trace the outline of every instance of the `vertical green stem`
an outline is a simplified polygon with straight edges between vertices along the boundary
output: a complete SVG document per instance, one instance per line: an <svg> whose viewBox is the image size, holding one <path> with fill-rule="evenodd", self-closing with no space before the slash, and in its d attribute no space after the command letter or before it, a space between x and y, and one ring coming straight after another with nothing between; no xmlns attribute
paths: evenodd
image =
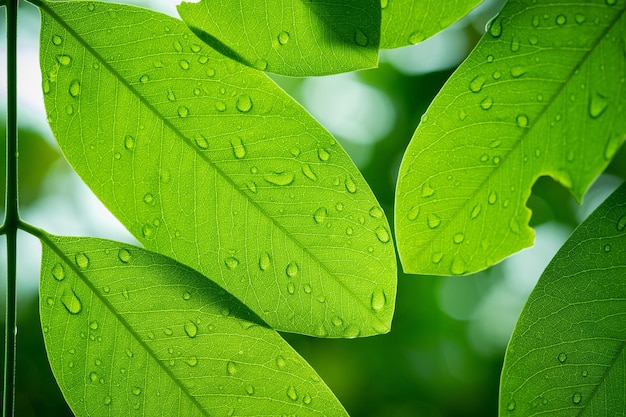
<svg viewBox="0 0 626 417"><path fill-rule="evenodd" d="M7 14L7 103L6 140L7 144L6 163L7 170L6 181L6 210L4 222L2 229L7 233L7 274L6 297L5 346L3 409L3 417L12 417L14 413L15 387L16 328L16 312L17 308L16 289L17 232L19 221L18 205L17 162L18 155L17 120L17 86L16 73L17 51L17 18L18 0L7 0L6 4Z"/></svg>

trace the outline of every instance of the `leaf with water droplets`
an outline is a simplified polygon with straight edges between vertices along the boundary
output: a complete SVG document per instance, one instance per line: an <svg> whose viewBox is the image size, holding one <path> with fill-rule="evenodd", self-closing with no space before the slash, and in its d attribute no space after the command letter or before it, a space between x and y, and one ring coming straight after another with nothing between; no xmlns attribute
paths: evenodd
<svg viewBox="0 0 626 417"><path fill-rule="evenodd" d="M259 70L291 76L325 75L374 67L378 64L378 49L380 34L381 10L379 0L344 0L329 2L315 2L290 0L279 2L263 1L252 7L240 1L231 0L222 1L217 8L208 0L197 2L184 2L176 7L183 20L199 38L218 51L231 58Z"/></svg>
<svg viewBox="0 0 626 417"><path fill-rule="evenodd" d="M626 56L623 52L626 2L621 1L611 5L602 1L592 3L582 0L565 3L554 1L542 2L541 14L534 8L518 0L508 2L470 56L456 71L430 106L407 149L400 168L396 197L395 215L398 250L404 270L411 273L447 275L461 271L469 273L484 269L512 254L533 244L534 232L529 226L531 212L526 206L533 185L540 176L550 176L567 188L580 201L588 187L607 166L626 138L626 107L625 80ZM444 253L437 262L433 262L433 253ZM460 243L456 237L460 232L466 237ZM423 214L416 218L416 207ZM587 18L574 18L578 14Z"/></svg>
<svg viewBox="0 0 626 417"><path fill-rule="evenodd" d="M383 3L382 14L381 43L380 47L385 49L401 47L418 43L436 34L468 14L475 6L479 4L481 0L463 0L451 1L429 0L394 0Z"/></svg>
<svg viewBox="0 0 626 417"><path fill-rule="evenodd" d="M348 417L340 403L307 363L272 329L240 302L197 272L164 256L121 243L91 238L62 237L42 235L43 251L40 282L41 316L45 344L53 373L66 400L76 416L137 416L137 409L145 416L188 416L227 415L229 409L241 409L243 415L261 415L267 408L277 415ZM290 401L285 394L290 388L299 393L308 393L307 402ZM81 269L74 260L79 253L90 259L89 268ZM66 276L61 281L54 277L62 266Z"/></svg>
<svg viewBox="0 0 626 417"><path fill-rule="evenodd" d="M500 398L500 415L506 417L537 415L564 416L579 415L618 416L626 413L624 397L626 366L626 353L624 349L626 338L626 231L616 227L626 212L626 182L575 230L547 267L530 296L520 316L507 350L502 375Z"/></svg>
<svg viewBox="0 0 626 417"><path fill-rule="evenodd" d="M396 295L396 262L389 224L363 177L336 140L264 74L222 56L205 45L181 21L140 8L111 4L92 4L100 13L91 12L85 2L51 2L42 4L41 64L44 77L55 71L45 103L51 117L51 127L68 160L91 189L147 249L157 251L199 271L245 303L275 329L314 335L324 328L326 337L344 337L344 331L331 325L331 316L341 316L348 323L358 327L361 337L389 330ZM370 306L371 293L378 288L385 291L387 302L382 310L374 313ZM286 268L292 263L299 266L299 272L293 279L293 294L287 298ZM62 50L51 40L55 34L63 38ZM76 79L81 91L76 97L70 91ZM297 33L291 31L287 47L296 41ZM72 115L60 110L72 105ZM92 28L106 28L106 35ZM324 297L324 305L314 301Z"/></svg>

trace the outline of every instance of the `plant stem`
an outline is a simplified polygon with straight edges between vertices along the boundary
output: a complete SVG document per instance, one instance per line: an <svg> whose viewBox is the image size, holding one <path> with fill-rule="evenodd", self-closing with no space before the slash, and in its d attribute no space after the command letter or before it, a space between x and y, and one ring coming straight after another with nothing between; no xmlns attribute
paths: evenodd
<svg viewBox="0 0 626 417"><path fill-rule="evenodd" d="M7 144L6 161L7 172L6 177L6 209L4 222L2 229L7 235L7 273L6 296L5 345L3 410L3 417L12 417L14 413L15 391L16 334L17 332L16 321L17 302L16 295L17 230L19 223L17 171L18 146L17 123L17 81L16 77L17 49L17 20L18 0L6 0L7 16L7 103L6 140Z"/></svg>

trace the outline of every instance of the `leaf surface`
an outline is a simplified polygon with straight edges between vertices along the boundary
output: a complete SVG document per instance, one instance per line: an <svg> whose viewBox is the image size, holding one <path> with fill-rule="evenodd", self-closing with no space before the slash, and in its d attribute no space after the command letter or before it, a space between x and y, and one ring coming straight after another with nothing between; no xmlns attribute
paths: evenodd
<svg viewBox="0 0 626 417"><path fill-rule="evenodd" d="M612 195L584 222L577 228L546 269L524 307L507 350L502 376L500 398L500 416L617 416L626 414L625 392L626 388L626 271L626 183Z"/></svg>
<svg viewBox="0 0 626 417"><path fill-rule="evenodd" d="M341 405L313 370L283 339L236 299L195 271L164 256L121 243L92 238L71 238L46 236L43 241L40 295L41 320L47 352L53 372L69 405L77 416L251 416L268 415L347 416Z"/></svg>
<svg viewBox="0 0 626 417"><path fill-rule="evenodd" d="M626 102L626 74L624 37L626 26L625 1L553 1L537 3L518 0L507 3L475 50L450 79L428 109L408 147L401 165L396 196L396 228L399 251L406 272L438 275L461 274L478 271L531 244L535 235L528 223L531 213L524 205L538 176L549 175L566 187L580 200L588 187L607 165L624 140L626 133L626 120L623 116Z"/></svg>
<svg viewBox="0 0 626 417"><path fill-rule="evenodd" d="M202 0L198 3L184 2L178 6L179 14L191 29L210 45L231 58L263 71L292 76L326 75L377 66L380 34L381 12L379 0L342 0L330 2L290 0L256 2L253 7L249 2L238 0L223 1L216 3L208 0Z"/></svg>
<svg viewBox="0 0 626 417"><path fill-rule="evenodd" d="M382 0L382 23L380 49L387 49L400 47L418 43L436 34L468 14L481 0L430 1L399 0Z"/></svg>
<svg viewBox="0 0 626 417"><path fill-rule="evenodd" d="M147 249L164 254L197 270L229 291L276 329L325 337L356 337L388 332L393 313L396 287L395 255L386 218L361 174L335 140L297 104L263 74L228 59L205 46L177 19L135 7L101 3L42 3L41 61L46 107L51 127L66 157L92 190Z"/></svg>

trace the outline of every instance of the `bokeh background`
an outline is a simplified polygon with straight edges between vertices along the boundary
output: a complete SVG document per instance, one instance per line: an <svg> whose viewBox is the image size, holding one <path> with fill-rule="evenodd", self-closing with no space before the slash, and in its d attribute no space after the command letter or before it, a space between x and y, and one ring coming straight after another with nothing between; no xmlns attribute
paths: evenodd
<svg viewBox="0 0 626 417"><path fill-rule="evenodd" d="M600 176L580 205L560 186L548 178L540 178L527 205L533 210L532 226L536 228L536 245L483 272L467 277L410 276L399 272L396 311L391 333L383 336L350 340L328 340L285 334L286 339L309 361L335 393L352 417L431 417L496 416L499 378L506 345L522 306L547 263L576 226L626 178L626 150L622 149L606 172ZM454 26L418 45L381 53L380 68L335 76L303 79L272 77L334 134L359 167L392 222L395 182L401 157L424 111L446 80L482 36L486 24L502 6L503 0L487 0ZM20 200L23 219L54 234L95 236L136 243L127 231L113 218L70 168L57 147L46 121L38 62L39 13L35 7L23 2L20 10L18 79L20 136ZM71 416L47 364L39 320L37 295L41 246L37 240L26 234L20 234L18 261L18 321L17 416ZM0 39L0 130L1 138L0 188L4 191L4 123L6 112L6 40ZM139 0L134 3L177 16L174 3ZM0 268L6 271L6 243L0 240ZM5 34L5 9L0 7L1 29ZM1 282L3 312L6 283Z"/></svg>

